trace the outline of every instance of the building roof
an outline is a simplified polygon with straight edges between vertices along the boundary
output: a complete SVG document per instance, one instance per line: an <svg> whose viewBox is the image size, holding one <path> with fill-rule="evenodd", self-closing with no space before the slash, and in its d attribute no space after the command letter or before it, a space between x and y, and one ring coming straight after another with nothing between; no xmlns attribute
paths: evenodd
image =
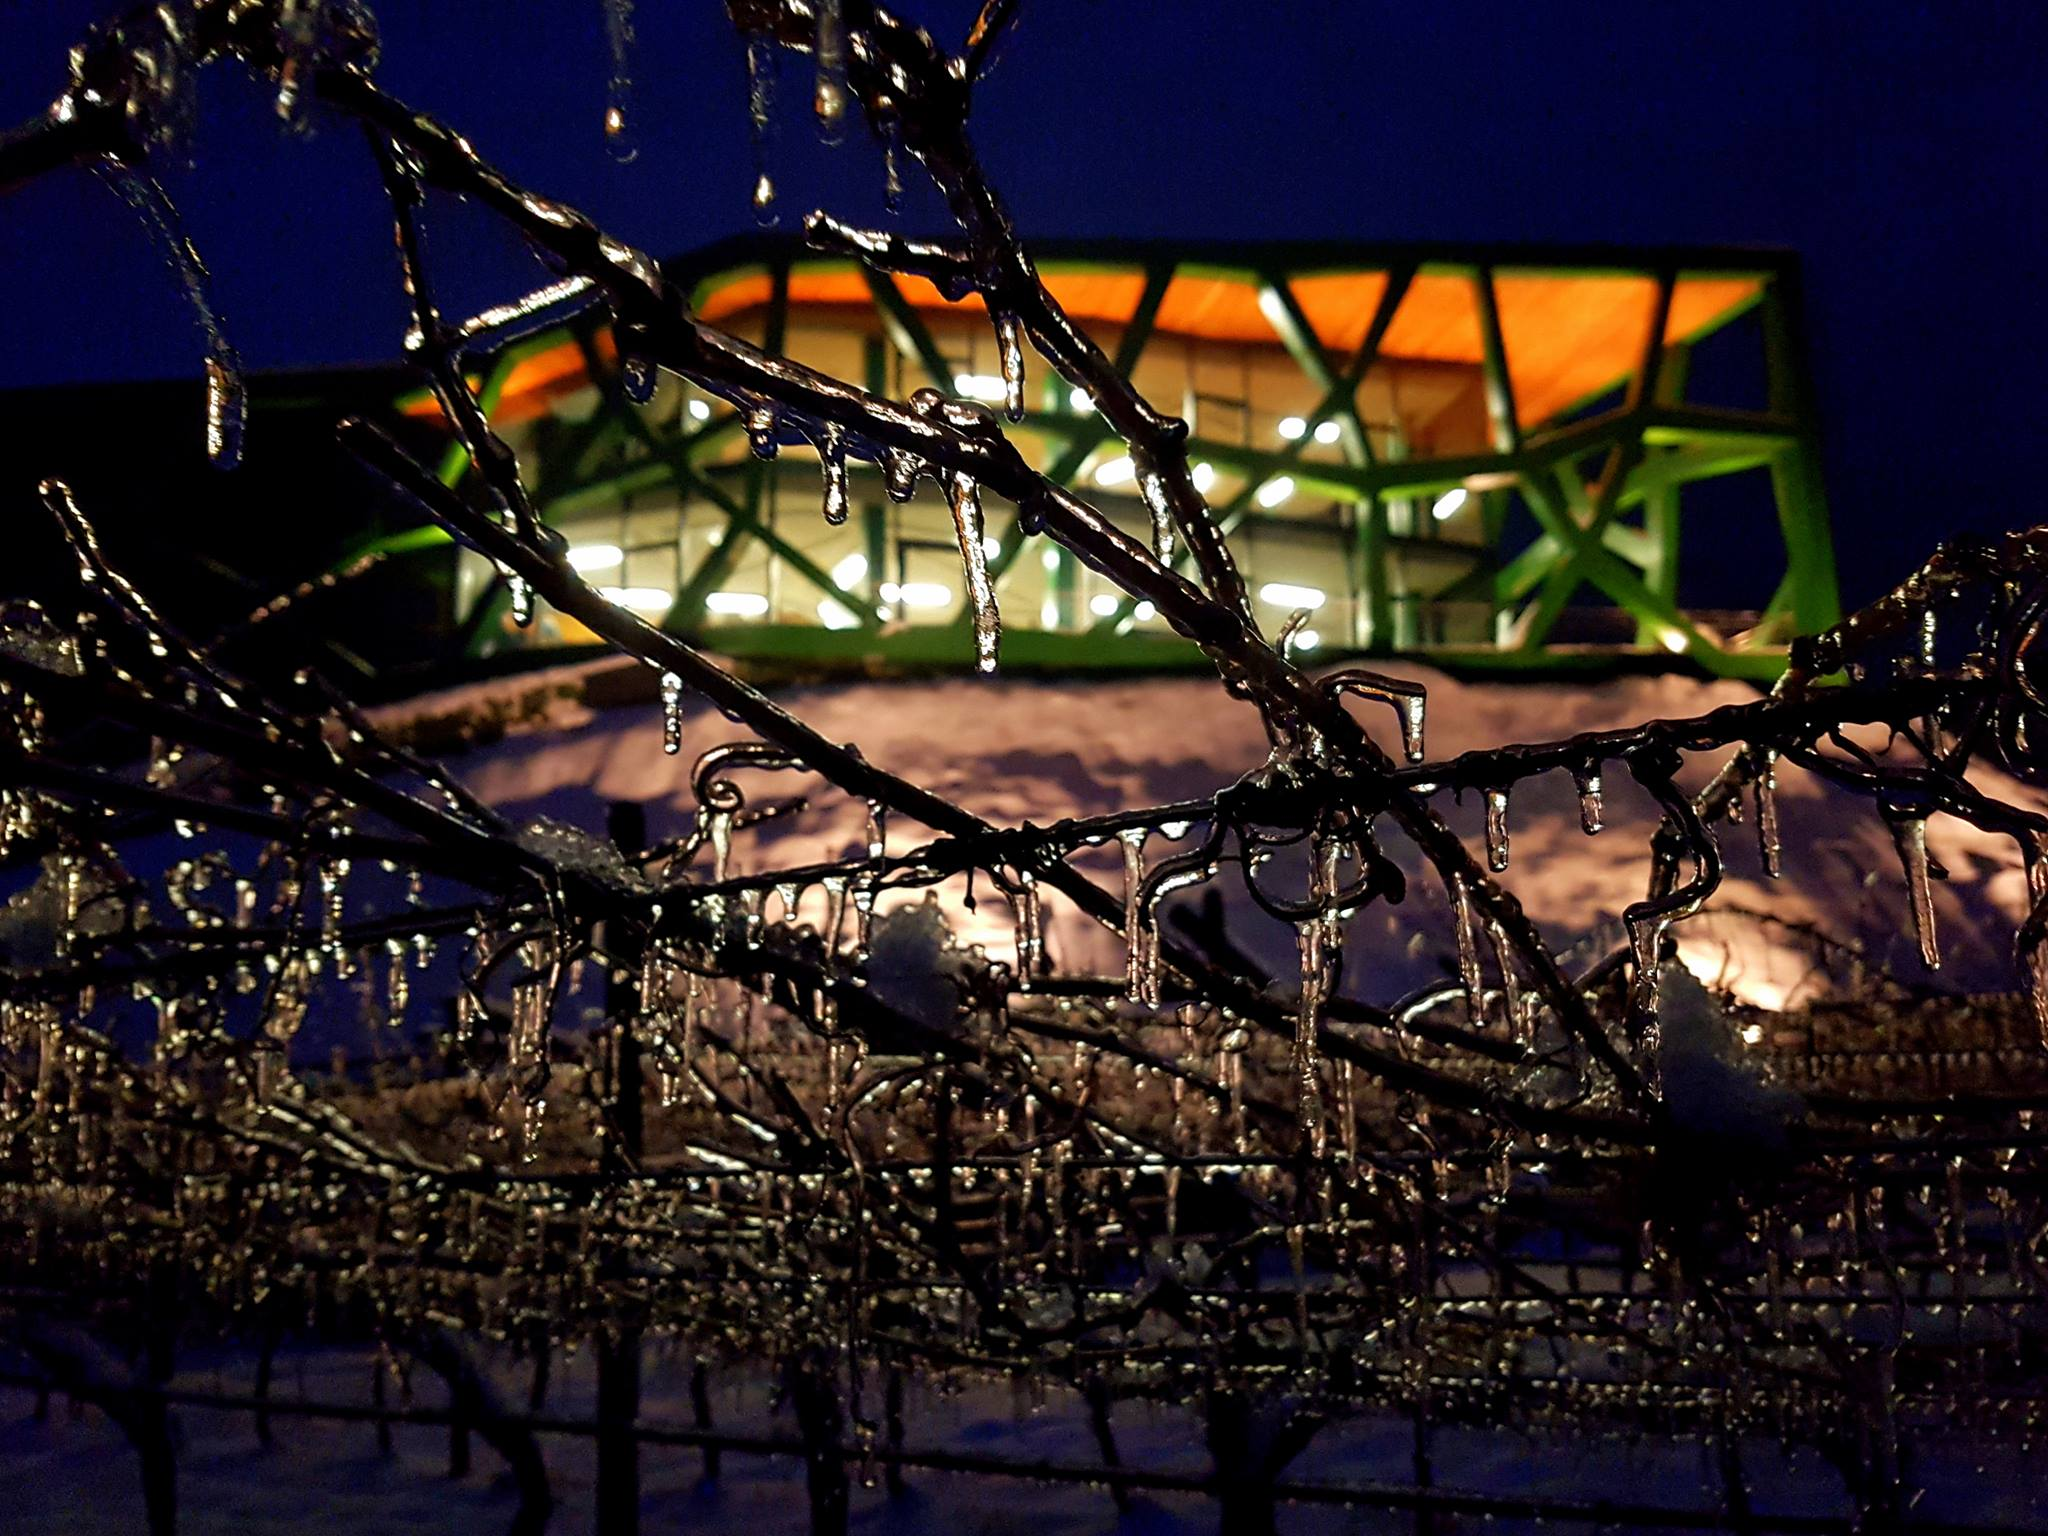
<svg viewBox="0 0 2048 1536"><path fill-rule="evenodd" d="M1472 276L1490 270L1517 413L1525 428L1557 418L1616 385L1637 366L1656 301L1658 271L1678 273L1664 339L1684 343L1712 332L1756 303L1769 276L1790 262L1785 254L1728 248L1640 249L1522 246L1167 246L1103 242L1049 246L1037 263L1048 290L1084 328L1129 325L1143 300L1150 272L1173 268L1152 324L1156 332L1238 344L1282 346L1267 294L1275 281L1284 281L1324 350L1341 359L1361 346L1393 271L1415 270L1378 350L1391 358L1478 366L1484 351L1483 325ZM803 308L872 308L872 290L857 262L816 255L790 239L729 241L664 265L690 291L696 313L708 323L726 323L769 302L773 268L788 262L789 302ZM530 419L587 382L584 355L572 340L524 351L505 380L495 415L509 423ZM954 302L926 279L903 276L896 285L912 308L930 314L977 314L985 308L979 294ZM435 415L431 400L421 396L411 408ZM599 334L599 356L609 358L610 337Z"/></svg>

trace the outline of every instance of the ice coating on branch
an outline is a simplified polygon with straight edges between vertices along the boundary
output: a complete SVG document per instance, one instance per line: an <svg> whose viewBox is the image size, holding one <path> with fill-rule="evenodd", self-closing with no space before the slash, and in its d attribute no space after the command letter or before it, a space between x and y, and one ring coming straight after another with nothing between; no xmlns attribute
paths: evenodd
<svg viewBox="0 0 2048 1536"><path fill-rule="evenodd" d="M208 458L217 468L232 469L239 465L246 408L246 399L239 360L211 300L209 275L166 192L154 179L107 156L97 169L142 220L179 281L205 342L205 440Z"/></svg>
<svg viewBox="0 0 2048 1536"><path fill-rule="evenodd" d="M628 114L631 94L632 55L634 47L634 0L604 0L605 28L610 67L603 127L608 151L621 164L635 159L638 150L631 136Z"/></svg>
<svg viewBox="0 0 2048 1536"><path fill-rule="evenodd" d="M1588 835L1599 834L1604 824L1602 774L1598 762L1583 765L1575 770L1573 775L1578 797L1582 830Z"/></svg>
<svg viewBox="0 0 2048 1536"><path fill-rule="evenodd" d="M1759 752L1754 784L1756 830L1761 861L1766 875L1774 880L1782 874L1780 830L1776 794L1777 752L1765 748Z"/></svg>
<svg viewBox="0 0 2048 1536"><path fill-rule="evenodd" d="M745 429L751 451L756 458L764 461L774 459L778 452L778 417L773 405L763 402L748 407L744 416Z"/></svg>
<svg viewBox="0 0 2048 1536"><path fill-rule="evenodd" d="M843 430L837 423L827 423L821 430L818 445L823 482L823 518L830 525L837 526L846 522L850 509L850 502Z"/></svg>
<svg viewBox="0 0 2048 1536"><path fill-rule="evenodd" d="M1893 841L1898 852L1907 889L1910 918L1923 963L1930 970L1939 969L1942 963L1931 888L1931 862L1927 841L1927 825L1925 816L1887 816Z"/></svg>
<svg viewBox="0 0 2048 1536"><path fill-rule="evenodd" d="M1000 615L988 569L983 516L978 483L968 474L956 471L950 478L949 499L963 566L974 637L977 670L986 673L996 670L1000 637Z"/></svg>
<svg viewBox="0 0 2048 1536"><path fill-rule="evenodd" d="M828 143L837 143L844 132L848 105L847 70L847 37L842 0L813 0L816 20L814 56L816 71L813 105L821 137Z"/></svg>
<svg viewBox="0 0 2048 1536"><path fill-rule="evenodd" d="M1026 373L1020 323L1015 313L999 312L992 317L998 351L1000 374L1003 384L1005 414L1011 422L1020 422L1024 418Z"/></svg>
<svg viewBox="0 0 2048 1536"><path fill-rule="evenodd" d="M1163 477L1148 468L1139 478L1140 495L1149 512L1154 557L1162 564L1170 564L1174 554L1174 528L1173 511Z"/></svg>
<svg viewBox="0 0 2048 1536"><path fill-rule="evenodd" d="M1483 793L1485 813L1485 837L1488 868L1496 874L1505 871L1509 864L1509 832L1508 823L1509 791L1505 788L1488 788Z"/></svg>

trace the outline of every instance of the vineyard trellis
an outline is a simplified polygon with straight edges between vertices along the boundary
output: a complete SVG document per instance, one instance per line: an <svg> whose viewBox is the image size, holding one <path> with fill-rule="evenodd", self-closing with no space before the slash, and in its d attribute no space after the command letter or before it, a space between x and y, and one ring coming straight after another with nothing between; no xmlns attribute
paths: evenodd
<svg viewBox="0 0 2048 1536"><path fill-rule="evenodd" d="M50 114L0 142L0 187L77 164L112 181L172 255L206 330L207 448L231 465L242 435L239 366L150 158L180 144L202 66L235 62L273 83L280 115L359 127L390 199L409 321L404 344L476 471L454 490L372 421L341 422L342 441L437 524L496 565L523 615L545 600L657 674L673 753L686 694L708 700L743 733L696 762L691 831L651 847L629 810L608 831L508 822L444 768L384 734L318 673L234 663L267 613L226 639L183 635L99 549L88 510L55 480L37 494L78 558L75 588L12 602L0 638L4 855L18 872L0 993L6 1266L24 1297L70 1294L248 1333L291 1313L365 1328L460 1379L450 1335L599 1345L600 1510L630 1529L638 1348L650 1333L781 1370L805 1445L815 1528L845 1528L851 1467L879 1455L882 1373L988 1374L1075 1387L1101 1408L1133 1397L1204 1404L1226 1528L1270 1529L1287 1464L1331 1418L1389 1406L1424 1421L1676 1429L1724 1446L1729 1524L1752 1524L1737 1449L1745 1436L1811 1440L1842 1467L1861 1524L1906 1521L1905 1441L1941 1430L2040 1435L2045 1223L2037 1095L1915 1095L1905 1066L1882 1092L1793 1095L1724 1060L1704 1102L1697 1025L1671 1031L1670 934L1715 895L1723 831L1746 812L1774 870L1781 764L1867 799L1896 841L1922 954L1938 963L1926 821L1951 816L2017 844L2033 905L2014 942L2033 1009L2048 1026L2048 816L1971 778L1984 761L2037 784L2044 700L2030 670L2048 601L2048 530L1946 547L1884 600L1797 644L1770 695L1694 717L1429 760L1421 689L1358 667L1312 674L1262 633L1182 448L1185 426L1141 397L1050 296L967 139L972 92L1020 7L989 0L960 53L865 0L727 0L748 55L757 141L778 52L809 57L826 128L854 120L933 179L959 229L944 242L808 219L814 245L987 301L1012 418L1021 413L1028 346L1124 441L1153 524L1149 545L1026 463L994 410L926 388L898 403L772 354L698 320L655 262L379 88L371 16L351 0L177 0L128 12L85 38ZM759 456L815 451L826 520L847 516L849 461L877 464L899 501L929 479L952 506L982 672L1002 651L980 508L988 494L1197 644L1267 733L1269 761L1212 798L997 826L824 736L689 642L606 600L542 522L467 377L471 354L569 304L607 313L631 394L672 373L729 403ZM1625 774L1664 814L1624 945L1587 963L1550 945L1507 886L1515 786L1558 772L1576 781L1586 835L1600 831L1604 775ZM425 229L434 195L466 199L514 229L555 272L535 294L458 324L441 309ZM1345 989L1346 927L1369 905L1444 903L1457 938L1453 981L1384 1007ZM446 1022L404 1081L318 1074L293 1047L310 1018L358 1012L395 1024L433 1011ZM868 809L865 844L843 859L747 868L751 830L807 811L764 788L789 775ZM918 892L977 878L1015 913L1011 956L957 943ZM1299 975L1263 977L1197 899L1227 886L1233 906L1295 932ZM1043 939L1051 901L1122 937L1123 977L1063 972ZM9 1337L56 1375L65 1355L26 1301ZM614 0L612 131L624 132L630 10ZM1469 793L1485 805L1484 846L1470 849L1444 808ZM1073 856L1109 844L1124 858L1121 892L1090 878ZM110 722L149 746L139 766L82 727ZM1396 753L1378 746L1347 700L1390 711ZM1724 757L1699 791L1680 784L1687 758Z"/></svg>

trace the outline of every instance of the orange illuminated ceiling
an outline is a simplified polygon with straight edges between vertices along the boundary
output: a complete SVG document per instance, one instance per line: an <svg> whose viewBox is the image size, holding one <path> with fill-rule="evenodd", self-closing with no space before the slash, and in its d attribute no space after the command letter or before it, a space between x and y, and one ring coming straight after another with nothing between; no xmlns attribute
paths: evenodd
<svg viewBox="0 0 2048 1536"><path fill-rule="evenodd" d="M1655 302L1656 284L1648 276L1610 272L1552 272L1500 269L1494 279L1502 336L1519 417L1525 427L1542 422L1615 385L1638 367ZM1414 278L1384 337L1380 353L1391 358L1478 365L1483 355L1474 279L1467 271L1425 271ZM1246 344L1277 345L1280 339L1260 305L1260 284L1250 275L1210 270L1175 274L1162 298L1154 325L1158 333ZM1388 280L1381 270L1356 270L1293 275L1288 284L1324 348L1341 359L1360 345ZM1042 278L1068 314L1085 326L1122 326L1129 321L1144 291L1143 271L1097 266L1045 270ZM1764 280L1759 275L1682 276L1675 286L1666 341L1686 341L1714 328L1758 299ZM505 379L498 415L509 422L531 417L583 382L583 358L572 343L526 354ZM798 263L789 274L789 300L801 308L867 308L873 304L867 281L856 267L838 263ZM698 291L698 314L713 324L765 305L771 292L769 275L757 267L707 281ZM897 280L910 306L931 313L980 313L984 307L978 294L954 304L923 278ZM609 336L599 331L597 344L608 354Z"/></svg>

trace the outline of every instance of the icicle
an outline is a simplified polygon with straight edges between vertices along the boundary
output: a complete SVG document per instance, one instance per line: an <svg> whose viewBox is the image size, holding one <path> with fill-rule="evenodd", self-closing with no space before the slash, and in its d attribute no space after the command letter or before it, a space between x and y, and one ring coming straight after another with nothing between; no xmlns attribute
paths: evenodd
<svg viewBox="0 0 2048 1536"><path fill-rule="evenodd" d="M1469 888L1463 880L1452 882L1460 980L1466 995L1468 1017L1475 1026L1483 1025L1485 1018L1485 1001L1478 940L1479 919Z"/></svg>
<svg viewBox="0 0 2048 1536"><path fill-rule="evenodd" d="M1510 792L1504 788L1489 788L1484 791L1486 852L1489 870L1498 873L1505 871L1509 864L1509 834L1507 817Z"/></svg>
<svg viewBox="0 0 2048 1536"><path fill-rule="evenodd" d="M605 22L610 64L604 125L607 150L618 163L630 163L638 153L630 133L627 114L631 91L631 69L634 41L633 0L605 0Z"/></svg>
<svg viewBox="0 0 2048 1536"><path fill-rule="evenodd" d="M848 103L846 76L847 39L841 0L813 0L816 22L814 57L816 66L814 109L821 137L828 144L837 143L843 135Z"/></svg>
<svg viewBox="0 0 2048 1536"><path fill-rule="evenodd" d="M823 481L823 515L827 524L837 526L846 523L850 509L850 502L843 430L837 423L828 423L822 428L818 444Z"/></svg>
<svg viewBox="0 0 2048 1536"><path fill-rule="evenodd" d="M658 379L657 369L648 359L633 352L625 352L620 359L620 378L622 390L631 401L637 404L647 404L653 397Z"/></svg>
<svg viewBox="0 0 2048 1536"><path fill-rule="evenodd" d="M1156 1001L1158 982L1157 946L1143 912L1141 900L1145 874L1144 848L1149 829L1127 828L1118 834L1123 853L1126 945L1127 949L1127 996L1131 1002L1148 1003Z"/></svg>
<svg viewBox="0 0 2048 1536"><path fill-rule="evenodd" d="M1634 969L1629 996L1630 1012L1638 1033L1645 1078L1654 1086L1657 1080L1660 1043L1659 999L1661 976L1661 948L1669 923L1665 917L1654 916L1627 917L1626 925L1630 939Z"/></svg>
<svg viewBox="0 0 2048 1536"><path fill-rule="evenodd" d="M1315 1157L1323 1156L1323 1084L1321 1080L1321 1058L1314 1035L1321 1018L1327 961L1323 953L1323 919L1313 918L1294 929L1294 942L1300 951L1300 1005L1294 1012L1294 1113Z"/></svg>
<svg viewBox="0 0 2048 1536"><path fill-rule="evenodd" d="M1028 871L1019 871L1016 893L1012 900L1016 924L1016 967L1020 990L1028 991L1039 969L1043 952L1042 909L1036 876Z"/></svg>
<svg viewBox="0 0 2048 1536"><path fill-rule="evenodd" d="M1299 1126L1314 1156L1321 1156L1325 1149L1324 1110L1321 1085L1318 1029L1341 933L1341 920L1333 900L1340 885L1338 866L1343 845L1339 839L1329 837L1317 847L1312 893L1323 909L1296 927L1301 970L1300 991L1292 1056Z"/></svg>
<svg viewBox="0 0 2048 1536"><path fill-rule="evenodd" d="M884 169L884 197L886 210L892 214L900 213L903 194L903 184L900 165L900 130L892 120L885 133L883 141Z"/></svg>
<svg viewBox="0 0 2048 1536"><path fill-rule="evenodd" d="M1929 971L1939 969L1941 964L1938 933L1931 891L1931 863L1928 849L1926 817L1901 815L1886 818L1900 859L1909 897L1909 912L1923 963Z"/></svg>
<svg viewBox="0 0 2048 1536"><path fill-rule="evenodd" d="M659 682L663 721L663 751L672 757L681 751L683 736L683 725L681 707L683 681L677 673L664 671Z"/></svg>
<svg viewBox="0 0 2048 1536"><path fill-rule="evenodd" d="M396 937L389 937L385 943L387 987L387 1022L394 1028L403 1024L410 997L410 981L407 968L407 953L405 943Z"/></svg>
<svg viewBox="0 0 2048 1536"><path fill-rule="evenodd" d="M761 460L773 460L779 452L777 414L773 406L766 403L758 403L748 408L745 414L745 429L753 456Z"/></svg>
<svg viewBox="0 0 2048 1536"><path fill-rule="evenodd" d="M1756 826L1760 856L1765 874L1773 880L1781 876L1781 848L1776 793L1776 775L1777 753L1766 748L1760 753L1754 783Z"/></svg>
<svg viewBox="0 0 2048 1536"><path fill-rule="evenodd" d="M843 875L827 875L822 882L826 900L826 915L822 936L827 952L834 955L838 954L847 901L847 881Z"/></svg>
<svg viewBox="0 0 2048 1536"><path fill-rule="evenodd" d="M1004 396L1005 414L1011 422L1020 422L1025 414L1026 370L1022 343L1020 322L1014 313L998 312L993 318Z"/></svg>
<svg viewBox="0 0 2048 1536"><path fill-rule="evenodd" d="M1175 527L1171 503L1162 477L1149 469L1138 478L1140 493L1150 515L1153 553L1160 564L1170 564L1174 554Z"/></svg>
<svg viewBox="0 0 2048 1536"><path fill-rule="evenodd" d="M706 835L713 852L713 882L723 882L729 877L733 822L732 810L714 807L704 812Z"/></svg>
<svg viewBox="0 0 2048 1536"><path fill-rule="evenodd" d="M746 52L750 125L755 177L751 203L756 222L764 226L772 225L776 219L774 205L776 193L768 163L768 150L773 106L775 46L772 38L758 34L748 37Z"/></svg>
<svg viewBox="0 0 2048 1536"><path fill-rule="evenodd" d="M887 807L878 800L871 799L866 802L867 812L867 855L870 860L882 860L886 855Z"/></svg>
<svg viewBox="0 0 2048 1536"><path fill-rule="evenodd" d="M506 576L510 613L515 625L523 629L531 624L534 614L534 595L531 585L523 576L508 572Z"/></svg>
<svg viewBox="0 0 2048 1536"><path fill-rule="evenodd" d="M322 19L321 12L327 0L279 0L276 34L279 55L278 92L274 102L277 115L290 129L304 126L303 106L305 77L316 66Z"/></svg>
<svg viewBox="0 0 2048 1536"><path fill-rule="evenodd" d="M1419 690L1405 696L1401 702L1401 725L1405 755L1410 764L1420 764L1424 759L1424 733L1426 706L1426 694Z"/></svg>
<svg viewBox="0 0 2048 1536"><path fill-rule="evenodd" d="M154 179L107 158L100 163L100 172L144 222L182 286L206 345L205 443L209 459L216 468L233 469L239 465L246 405L239 359L211 302L208 271L186 233L173 202Z"/></svg>
<svg viewBox="0 0 2048 1536"><path fill-rule="evenodd" d="M871 950L872 944L876 894L873 885L864 880L853 886L851 893L856 914L856 959L865 959Z"/></svg>
<svg viewBox="0 0 2048 1536"><path fill-rule="evenodd" d="M893 449L886 452L883 463L885 491L891 500L900 503L908 502L915 494L916 483L922 464L916 456L904 450Z"/></svg>
<svg viewBox="0 0 2048 1536"><path fill-rule="evenodd" d="M1596 762L1589 762L1574 770L1574 779L1578 794L1582 828L1587 835L1597 835L1603 828L1603 789L1600 765Z"/></svg>
<svg viewBox="0 0 2048 1536"><path fill-rule="evenodd" d="M963 562L973 627L977 669L985 673L995 671L1000 637L1000 616L988 570L979 486L970 475L956 472L951 478L950 503Z"/></svg>
<svg viewBox="0 0 2048 1536"><path fill-rule="evenodd" d="M1521 1023L1523 1012L1518 969L1515 962L1513 949L1505 929L1497 919L1489 917L1486 922L1486 928L1502 983L1504 1011L1510 1032L1514 1032Z"/></svg>

